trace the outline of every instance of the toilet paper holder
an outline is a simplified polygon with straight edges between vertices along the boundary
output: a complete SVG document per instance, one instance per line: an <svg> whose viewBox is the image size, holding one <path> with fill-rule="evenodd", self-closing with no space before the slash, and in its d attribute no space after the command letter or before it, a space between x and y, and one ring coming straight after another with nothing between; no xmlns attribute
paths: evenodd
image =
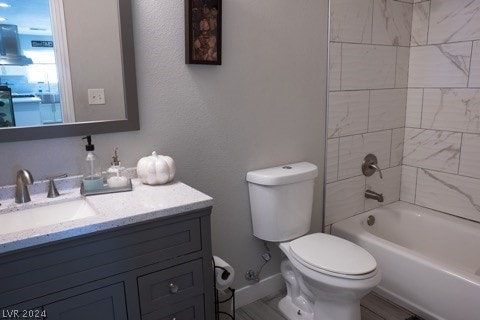
<svg viewBox="0 0 480 320"><path fill-rule="evenodd" d="M216 269L219 269L223 271L221 275L221 277L223 280L227 280L231 273L225 268L220 266L215 266Z"/></svg>
<svg viewBox="0 0 480 320"><path fill-rule="evenodd" d="M214 294L215 302L215 320L231 319L235 320L235 289L229 287L223 290L219 290L217 287L217 281L214 281L214 285L215 295ZM224 267L215 265L215 260L212 256L213 272L215 278L217 275L217 271L222 271L220 276L222 280L227 280L231 276L231 272ZM231 302L231 307L229 306Z"/></svg>

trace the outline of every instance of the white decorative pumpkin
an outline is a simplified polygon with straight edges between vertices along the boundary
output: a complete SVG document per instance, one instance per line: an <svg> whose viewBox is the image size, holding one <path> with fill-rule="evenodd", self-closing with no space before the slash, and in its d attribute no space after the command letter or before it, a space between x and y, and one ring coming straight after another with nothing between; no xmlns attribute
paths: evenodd
<svg viewBox="0 0 480 320"><path fill-rule="evenodd" d="M174 178L176 169L174 161L171 157L167 156L159 155L154 151L151 156L144 157L139 160L137 164L137 176L141 179L142 183L150 185L155 185L164 184L173 180Z"/></svg>

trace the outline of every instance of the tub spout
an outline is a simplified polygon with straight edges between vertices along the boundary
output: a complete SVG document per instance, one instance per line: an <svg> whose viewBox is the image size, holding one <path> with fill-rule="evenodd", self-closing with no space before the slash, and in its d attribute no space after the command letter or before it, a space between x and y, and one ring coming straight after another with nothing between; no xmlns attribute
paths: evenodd
<svg viewBox="0 0 480 320"><path fill-rule="evenodd" d="M365 193L365 198L377 200L379 202L384 202L384 199L383 194L380 194L375 192L371 190L366 190Z"/></svg>

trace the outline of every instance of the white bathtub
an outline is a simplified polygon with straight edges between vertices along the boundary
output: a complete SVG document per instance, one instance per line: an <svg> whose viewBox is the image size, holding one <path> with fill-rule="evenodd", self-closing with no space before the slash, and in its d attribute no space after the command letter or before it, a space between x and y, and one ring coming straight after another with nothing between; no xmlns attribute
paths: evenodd
<svg viewBox="0 0 480 320"><path fill-rule="evenodd" d="M375 258L382 273L382 281L374 291L427 319L464 320L480 320L480 224L417 206L401 202L397 202L387 206L369 211L337 223L332 226L332 234L342 237L360 245L371 253ZM367 223L367 218L371 215L375 216L375 222L371 227Z"/></svg>

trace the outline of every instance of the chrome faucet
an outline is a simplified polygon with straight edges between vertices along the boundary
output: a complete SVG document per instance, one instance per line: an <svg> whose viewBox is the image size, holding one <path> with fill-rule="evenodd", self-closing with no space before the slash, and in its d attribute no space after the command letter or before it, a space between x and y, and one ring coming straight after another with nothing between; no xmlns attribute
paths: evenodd
<svg viewBox="0 0 480 320"><path fill-rule="evenodd" d="M31 201L28 188L27 185L29 185L33 184L34 180L32 175L31 174L28 170L22 169L17 172L16 181L16 185L15 202L18 203L25 203Z"/></svg>
<svg viewBox="0 0 480 320"><path fill-rule="evenodd" d="M380 194L375 192L371 190L366 190L365 193L365 198L372 199L376 200L381 203L382 202L384 202L384 199L383 194Z"/></svg>

